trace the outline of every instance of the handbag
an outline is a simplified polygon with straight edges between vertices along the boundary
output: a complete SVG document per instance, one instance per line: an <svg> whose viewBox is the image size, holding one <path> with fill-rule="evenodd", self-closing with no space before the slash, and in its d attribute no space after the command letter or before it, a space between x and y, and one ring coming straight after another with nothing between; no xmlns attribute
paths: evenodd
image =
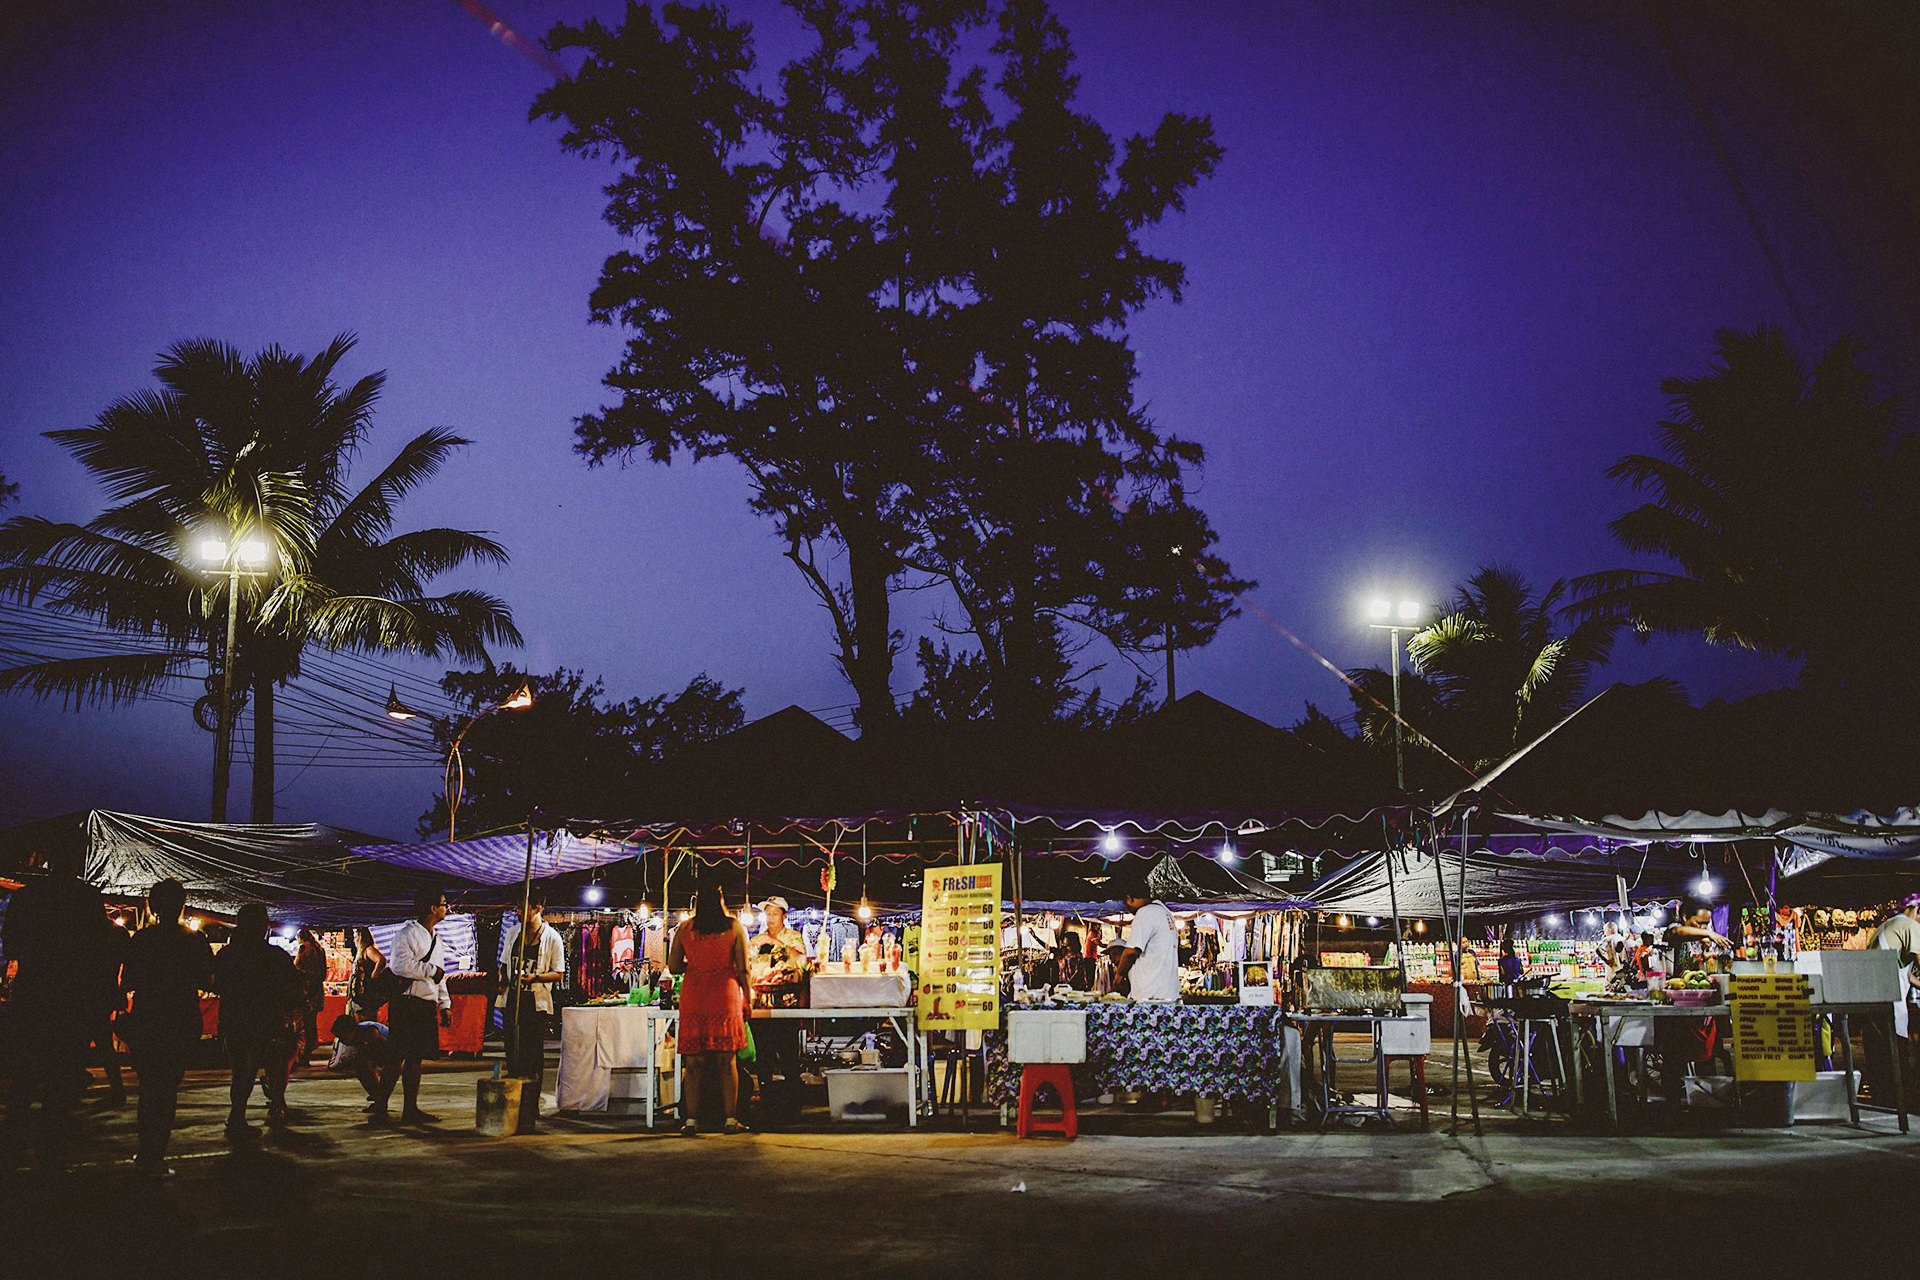
<svg viewBox="0 0 1920 1280"><path fill-rule="evenodd" d="M750 1022L744 1025L745 1038L742 1047L737 1051L736 1058L739 1064L751 1066L757 1061L757 1050Z"/></svg>

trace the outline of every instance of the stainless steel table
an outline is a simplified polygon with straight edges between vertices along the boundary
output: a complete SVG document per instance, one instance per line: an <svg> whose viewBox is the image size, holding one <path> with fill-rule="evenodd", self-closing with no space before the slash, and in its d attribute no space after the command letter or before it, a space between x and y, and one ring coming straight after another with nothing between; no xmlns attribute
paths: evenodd
<svg viewBox="0 0 1920 1280"><path fill-rule="evenodd" d="M1613 1068L1613 1057L1624 1021L1629 1018L1641 1019L1727 1017L1733 1012L1729 1003L1700 1006L1683 1006L1605 1001L1576 1001L1571 1007L1575 1015L1596 1017L1601 1026L1602 1057L1610 1126L1619 1130L1619 1116ZM1899 1048L1891 1033L1891 1010L1890 1006L1816 1003L1810 1005L1810 1016L1832 1015L1847 1079L1847 1093L1851 1124L1860 1125L1860 1108L1854 1087L1855 1065L1850 1036L1850 1014L1885 1015L1889 1020L1889 1037L1892 1049L1891 1082L1900 1133L1909 1133L1909 1121L1905 1110Z"/></svg>
<svg viewBox="0 0 1920 1280"><path fill-rule="evenodd" d="M1381 1052L1381 1028L1383 1023L1409 1020L1402 1016L1351 1012L1291 1013L1285 1015L1289 1021L1301 1027L1303 1038L1319 1046L1319 1058L1316 1074L1321 1106L1320 1126L1323 1130L1333 1117L1352 1114L1377 1116L1392 1124L1388 1103L1386 1056ZM1376 1076L1376 1106L1337 1105L1333 1104L1333 1078L1337 1065L1372 1065ZM1365 1031L1371 1039L1370 1057L1342 1059L1335 1054L1333 1039L1335 1031L1342 1028Z"/></svg>

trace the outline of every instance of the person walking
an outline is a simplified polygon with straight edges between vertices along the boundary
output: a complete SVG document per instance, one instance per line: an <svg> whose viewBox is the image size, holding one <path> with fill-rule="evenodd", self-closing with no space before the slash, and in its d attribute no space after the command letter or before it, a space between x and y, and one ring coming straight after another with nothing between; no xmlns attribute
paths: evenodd
<svg viewBox="0 0 1920 1280"><path fill-rule="evenodd" d="M201 1033L200 992L212 983L213 956L205 937L180 923L186 893L179 880L165 879L151 887L147 901L153 920L133 937L128 946L124 983L134 998L126 1026L139 1086L137 1109L138 1147L134 1168L148 1178L170 1176L166 1160L182 1078Z"/></svg>
<svg viewBox="0 0 1920 1280"><path fill-rule="evenodd" d="M126 1097L121 1060L115 1045L115 1020L126 1008L122 974L131 937L126 928L115 919L109 919L106 925L96 974L97 984L93 1000L94 1020L88 1049L100 1056L107 1092L106 1104L112 1108L125 1105Z"/></svg>
<svg viewBox="0 0 1920 1280"><path fill-rule="evenodd" d="M439 1054L438 1029L450 1023L451 1000L445 981L442 944L436 929L449 913L444 892L425 889L414 896L414 916L394 939L388 965L408 985L390 1001L388 1028L394 1056L381 1078L380 1107L371 1114L370 1123L385 1124L388 1118L387 1105L397 1078L403 1088L402 1123L428 1124L439 1118L418 1108L418 1096L423 1060Z"/></svg>
<svg viewBox="0 0 1920 1280"><path fill-rule="evenodd" d="M84 1060L97 1017L98 976L104 965L109 924L100 892L80 877L81 852L74 848L43 855L41 875L32 876L11 896L0 937L0 949L17 967L9 1002L8 1062L2 1064L11 1078L4 1121L0 1121L0 1169L13 1167L31 1139L42 1171L59 1173L67 1168L73 1108L88 1078ZM32 1107L39 1102L38 1122L33 1124Z"/></svg>
<svg viewBox="0 0 1920 1280"><path fill-rule="evenodd" d="M327 965L326 952L310 928L302 926L298 932L298 945L294 959L305 1016L301 1027L302 1035L296 1058L297 1065L304 1066L319 1046L318 1022L324 1008Z"/></svg>
<svg viewBox="0 0 1920 1280"><path fill-rule="evenodd" d="M257 903L244 905L236 916L233 937L214 959L214 988L220 998L219 1031L231 1067L230 1108L225 1131L230 1140L245 1140L254 1132L245 1117L256 1079L263 1078L269 1126L279 1128L287 1122L286 1086L303 1019L300 979L291 957L268 939L270 923L266 906Z"/></svg>
<svg viewBox="0 0 1920 1280"><path fill-rule="evenodd" d="M728 913L719 886L707 885L697 891L693 917L676 929L668 951L668 972L683 976L679 994L678 1045L683 1061L682 1084L685 1109L682 1136L697 1136L705 1073L719 1072L725 1132L733 1134L746 1130L737 1118L739 1081L735 1058L746 1042L745 1003L748 986L747 945L743 927Z"/></svg>

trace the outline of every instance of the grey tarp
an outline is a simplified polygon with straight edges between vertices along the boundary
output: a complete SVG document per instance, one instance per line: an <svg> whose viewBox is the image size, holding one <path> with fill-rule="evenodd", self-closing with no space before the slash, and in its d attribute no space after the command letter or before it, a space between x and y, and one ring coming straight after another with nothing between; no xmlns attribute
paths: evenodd
<svg viewBox="0 0 1920 1280"><path fill-rule="evenodd" d="M473 887L444 875L408 869L352 851L351 844L366 844L366 835L317 824L265 825L194 823L97 810L88 815L87 878L110 896L141 897L159 879L174 878L185 884L192 907L229 914L246 902L264 902L282 919L324 927L397 921L409 915L412 896L420 888L443 888L456 898Z"/></svg>
<svg viewBox="0 0 1920 1280"><path fill-rule="evenodd" d="M1467 915L1506 916L1603 907L1617 900L1620 876L1627 882L1630 902L1644 903L1680 897L1701 872L1701 863L1661 861L1640 865L1638 852L1620 852L1618 867L1603 861L1574 861L1496 854L1481 850L1468 853L1465 896ZM1400 916L1432 918L1459 913L1459 852L1442 849L1439 861L1445 876L1445 910L1431 852L1413 851L1395 855L1394 882ZM1393 913L1385 854L1374 853L1320 881L1305 893L1321 910L1383 916Z"/></svg>

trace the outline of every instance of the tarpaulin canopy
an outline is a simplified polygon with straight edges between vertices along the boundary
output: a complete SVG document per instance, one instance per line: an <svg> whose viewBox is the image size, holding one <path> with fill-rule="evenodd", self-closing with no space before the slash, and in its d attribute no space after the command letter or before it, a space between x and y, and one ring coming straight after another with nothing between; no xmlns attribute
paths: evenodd
<svg viewBox="0 0 1920 1280"><path fill-rule="evenodd" d="M95 809L88 817L87 878L109 896L142 897L158 879L177 878L186 888L190 905L228 915L249 902L263 902L285 919L324 927L399 920L409 915L414 892L431 886L458 890L446 876L402 868L354 849L352 842L366 842L366 835L320 824L222 824L185 822Z"/></svg>
<svg viewBox="0 0 1920 1280"><path fill-rule="evenodd" d="M1634 818L1613 814L1591 820L1515 813L1498 813L1500 820L1611 843L1716 843L1744 840L1763 840L1821 855L1890 860L1920 860L1920 808L1898 808L1884 814L1862 809L1847 813L1794 813L1776 808L1755 814L1733 810L1717 813L1690 811L1682 813L1648 812Z"/></svg>
<svg viewBox="0 0 1920 1280"><path fill-rule="evenodd" d="M1662 902L1684 895L1702 872L1702 862L1649 859L1643 866L1637 853L1614 862L1492 853L1482 849L1467 854L1465 900L1467 915L1522 915L1603 907L1617 902L1621 879L1625 881L1630 903ZM1396 853L1390 889L1386 853L1374 853L1322 879L1306 892L1321 910L1384 916L1391 915L1396 897L1400 916L1430 918L1458 914L1460 907L1460 857L1456 851L1441 850L1437 877L1434 853L1423 849Z"/></svg>
<svg viewBox="0 0 1920 1280"><path fill-rule="evenodd" d="M349 852L412 871L427 872L488 886L504 886L522 883L528 867L528 833L520 832L453 841L398 843L356 846ZM633 858L640 848L620 841L579 837L563 829L533 833L532 875L537 879L583 871Z"/></svg>

